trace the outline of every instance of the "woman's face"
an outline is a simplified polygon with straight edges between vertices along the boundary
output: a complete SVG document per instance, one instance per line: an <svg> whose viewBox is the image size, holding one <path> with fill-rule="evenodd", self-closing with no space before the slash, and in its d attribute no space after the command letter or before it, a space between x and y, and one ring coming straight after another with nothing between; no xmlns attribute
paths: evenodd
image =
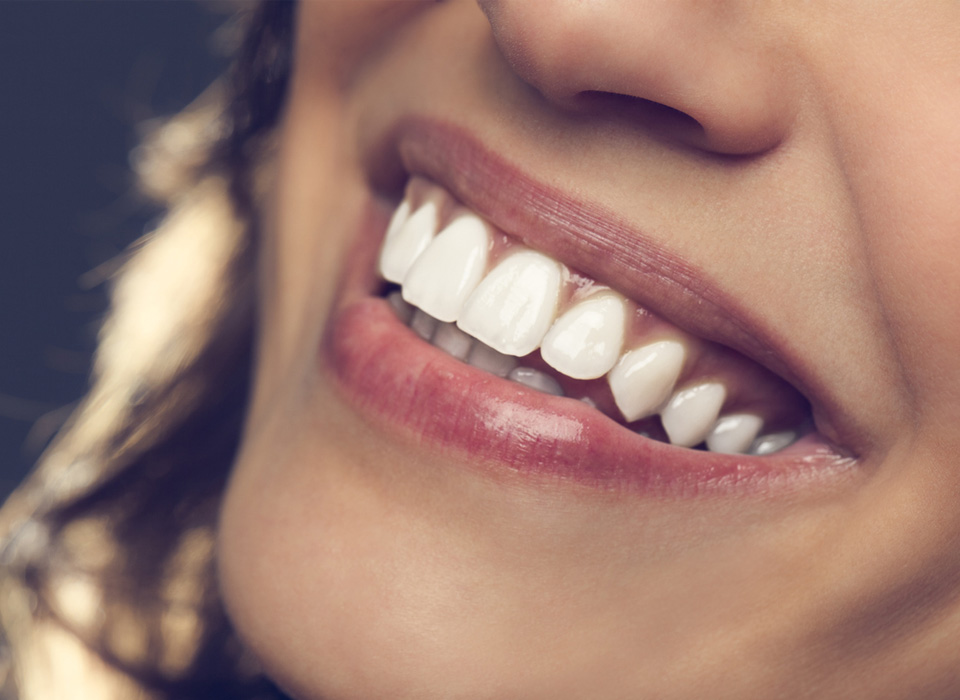
<svg viewBox="0 0 960 700"><path fill-rule="evenodd" d="M302 3L294 75L262 250L259 346L253 403L223 515L220 553L223 594L240 634L274 678L296 698L939 698L958 693L960 623L960 232L960 3L928 0L786 2L460 0L447 2ZM397 290L443 324L396 302ZM380 253L391 216L404 200L385 253Z"/></svg>

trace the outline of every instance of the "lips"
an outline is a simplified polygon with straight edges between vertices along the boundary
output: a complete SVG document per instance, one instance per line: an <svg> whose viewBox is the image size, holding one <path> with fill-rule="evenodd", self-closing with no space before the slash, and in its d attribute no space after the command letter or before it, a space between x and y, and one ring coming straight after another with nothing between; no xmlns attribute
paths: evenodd
<svg viewBox="0 0 960 700"><path fill-rule="evenodd" d="M659 306L690 326L705 328L769 359L770 353L738 314L719 309L716 292L683 263L652 247L641 235L633 242L647 254L634 269L627 259L601 255L630 234L613 219L593 221L571 237L563 234L578 222L550 220L571 202L525 179L458 129L426 120L412 120L399 126L392 141L410 178L407 191L385 232L377 267L382 283L369 285L367 297L344 304L328 330L325 357L347 401L382 430L482 467L561 476L600 485L688 491L714 486L784 484L847 471L853 462L812 431L791 445L810 422L806 399L779 376L733 350L689 332L641 303L658 293ZM724 454L713 454L684 448L696 445Z"/></svg>
<svg viewBox="0 0 960 700"><path fill-rule="evenodd" d="M794 390L756 365L724 349L689 335L560 262L520 244L453 199L442 187L415 176L391 219L380 254L379 271L385 281L401 285L400 291L387 292L399 316L426 341L477 367L496 357L492 373L548 393L578 398L650 437L663 436L670 444L692 447L703 444L714 452L765 454L795 441L808 417L804 400Z"/></svg>

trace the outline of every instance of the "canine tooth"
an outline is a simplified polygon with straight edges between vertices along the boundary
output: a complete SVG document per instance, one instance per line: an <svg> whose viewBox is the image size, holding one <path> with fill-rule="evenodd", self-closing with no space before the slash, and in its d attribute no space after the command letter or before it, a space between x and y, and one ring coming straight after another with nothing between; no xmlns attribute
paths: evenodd
<svg viewBox="0 0 960 700"><path fill-rule="evenodd" d="M500 377L506 377L513 368L517 366L517 361L514 357L502 354L481 342L477 341L473 345L466 362L472 366Z"/></svg>
<svg viewBox="0 0 960 700"><path fill-rule="evenodd" d="M441 321L455 322L466 299L479 283L486 269L488 252L491 244L491 236L488 224L475 214L467 212L458 216L433 239L412 265L403 280L402 289L403 298Z"/></svg>
<svg viewBox="0 0 960 700"><path fill-rule="evenodd" d="M754 441L750 448L748 453L752 455L762 456L776 452L792 444L797 438L797 433L793 431L785 431L761 436Z"/></svg>
<svg viewBox="0 0 960 700"><path fill-rule="evenodd" d="M484 278L468 298L457 323L466 332L502 353L517 356L524 356L537 348L555 318L563 270L561 264L542 254L531 250L522 250L507 257Z"/></svg>
<svg viewBox="0 0 960 700"><path fill-rule="evenodd" d="M732 414L720 418L713 427L706 439L708 449L714 453L737 454L744 453L753 443L763 425L763 421L759 416L752 414Z"/></svg>
<svg viewBox="0 0 960 700"><path fill-rule="evenodd" d="M437 230L441 199L440 192L433 192L416 211L403 221L390 236L386 236L381 250L379 264L380 273L386 280L400 284L410 267L432 240Z"/></svg>
<svg viewBox="0 0 960 700"><path fill-rule="evenodd" d="M620 295L613 292L602 292L578 303L557 319L544 338L541 344L541 355L548 364L562 373L576 379L594 379L602 376L611 370L616 363L622 347L626 318L626 302Z"/></svg>
<svg viewBox="0 0 960 700"><path fill-rule="evenodd" d="M434 346L442 350L448 354L460 360L465 360L469 354L474 341L473 338L468 335L451 323L444 323L440 322L437 326L431 341Z"/></svg>
<svg viewBox="0 0 960 700"><path fill-rule="evenodd" d="M661 420L671 444L687 447L695 446L704 440L715 423L726 396L726 389L723 384L715 382L705 382L677 392L661 412Z"/></svg>
<svg viewBox="0 0 960 700"><path fill-rule="evenodd" d="M521 366L511 370L507 377L510 380L539 391L557 396L564 396L563 391L558 382L552 377L535 369Z"/></svg>
<svg viewBox="0 0 960 700"><path fill-rule="evenodd" d="M399 291L394 291L387 296L387 300L400 321L405 324L409 323L414 312L414 307L405 301Z"/></svg>
<svg viewBox="0 0 960 700"><path fill-rule="evenodd" d="M418 335L423 339L430 342L438 324L437 320L419 309L415 309L410 322L409 327Z"/></svg>
<svg viewBox="0 0 960 700"><path fill-rule="evenodd" d="M623 355L608 375L608 382L616 404L628 423L654 414L667 401L682 370L686 355L685 347L677 341L667 340L657 342L631 350Z"/></svg>

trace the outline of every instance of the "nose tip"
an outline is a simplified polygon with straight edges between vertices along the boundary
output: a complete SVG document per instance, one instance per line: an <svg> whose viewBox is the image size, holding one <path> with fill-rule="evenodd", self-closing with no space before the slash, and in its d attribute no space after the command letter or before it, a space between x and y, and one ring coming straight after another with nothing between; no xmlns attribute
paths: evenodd
<svg viewBox="0 0 960 700"><path fill-rule="evenodd" d="M726 155L747 155L767 151L783 140L793 122L795 107L788 65L757 12L747 11L757 3L692 0L479 0L493 30L497 44L517 75L559 108L580 111L615 111L662 135L696 148Z"/></svg>

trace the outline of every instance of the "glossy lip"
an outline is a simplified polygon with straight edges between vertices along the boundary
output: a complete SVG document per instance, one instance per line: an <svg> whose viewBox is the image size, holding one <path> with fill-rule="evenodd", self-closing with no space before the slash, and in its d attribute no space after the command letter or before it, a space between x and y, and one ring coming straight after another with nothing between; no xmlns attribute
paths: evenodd
<svg viewBox="0 0 960 700"><path fill-rule="evenodd" d="M465 457L475 467L495 473L505 468L525 476L569 479L591 487L669 497L687 497L730 491L741 493L791 490L849 473L852 463L810 436L772 457L723 455L680 448L641 437L579 401L542 394L470 367L426 343L401 324L383 299L366 297L348 304L335 319L326 338L324 355L345 397L375 429L412 440L418 449L430 449L454 458Z"/></svg>
<svg viewBox="0 0 960 700"><path fill-rule="evenodd" d="M824 482L849 472L857 462L812 435L777 455L764 457L734 456L689 450L643 438L578 401L540 394L467 366L423 342L399 322L383 300L369 296L376 285L372 269L381 238L372 233L359 243L341 292L341 306L327 330L323 356L345 399L379 430L412 438L422 448L460 455L479 467L532 475L560 477L595 486L669 495L686 495L731 490L738 493ZM607 284L694 333L737 349L791 381L803 391L810 383L779 358L786 354L781 344L694 269L611 215L534 181L455 126L427 119L409 118L399 123L386 141L407 174L420 174L435 180L463 202L509 234L550 255Z"/></svg>

